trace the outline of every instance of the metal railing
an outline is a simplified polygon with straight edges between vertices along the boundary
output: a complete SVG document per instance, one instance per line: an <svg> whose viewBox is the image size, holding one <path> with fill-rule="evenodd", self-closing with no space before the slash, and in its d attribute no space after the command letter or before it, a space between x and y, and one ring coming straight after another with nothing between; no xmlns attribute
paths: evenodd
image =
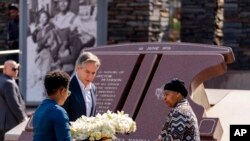
<svg viewBox="0 0 250 141"><path fill-rule="evenodd" d="M5 55L15 54L19 54L20 52L20 50L18 49L16 50L8 50L0 51L0 56ZM1 71L3 68L3 64L1 64L0 67Z"/></svg>

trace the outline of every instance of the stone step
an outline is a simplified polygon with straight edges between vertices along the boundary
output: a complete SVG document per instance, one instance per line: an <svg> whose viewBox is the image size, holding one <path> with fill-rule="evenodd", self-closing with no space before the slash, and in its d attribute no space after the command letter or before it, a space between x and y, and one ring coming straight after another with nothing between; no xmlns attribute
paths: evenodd
<svg viewBox="0 0 250 141"><path fill-rule="evenodd" d="M207 97L208 97L208 101L212 103L209 103L214 105L215 106L209 108L206 112L207 117L218 117L220 120L223 130L223 134L221 140L222 141L229 141L229 129L230 125L235 124L250 124L250 118L249 120L250 114L250 110L249 112L250 106L249 102L250 96L250 91L248 90L233 90L223 89L225 90L219 89L221 90L215 89L206 89Z"/></svg>

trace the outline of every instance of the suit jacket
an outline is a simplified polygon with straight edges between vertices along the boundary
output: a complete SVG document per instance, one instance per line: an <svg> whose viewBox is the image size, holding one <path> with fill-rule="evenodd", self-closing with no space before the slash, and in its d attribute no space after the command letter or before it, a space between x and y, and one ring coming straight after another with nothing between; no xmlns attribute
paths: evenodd
<svg viewBox="0 0 250 141"><path fill-rule="evenodd" d="M86 107L84 98L79 84L77 79L75 75L74 75L71 80L70 82L69 89L71 91L71 95L68 97L63 106L63 108L67 111L69 118L70 121L75 121L75 120L83 115L87 116L86 115ZM90 92L91 92L92 102L93 106L92 104L91 115L89 116L93 116L95 115L96 107L96 88L93 83Z"/></svg>
<svg viewBox="0 0 250 141"><path fill-rule="evenodd" d="M14 127L20 123L24 120L26 116L25 109L25 104L20 93L19 87L18 86L14 79L4 74L0 76L0 114L0 130L6 130L10 129Z"/></svg>

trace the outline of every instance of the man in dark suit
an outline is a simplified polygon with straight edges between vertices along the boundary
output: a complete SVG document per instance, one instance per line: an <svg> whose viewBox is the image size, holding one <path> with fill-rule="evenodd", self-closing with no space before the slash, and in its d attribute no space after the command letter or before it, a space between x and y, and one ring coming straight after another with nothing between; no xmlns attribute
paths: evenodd
<svg viewBox="0 0 250 141"><path fill-rule="evenodd" d="M17 78L18 72L18 65L15 61L11 60L7 60L4 64L3 73L0 77L0 128L0 141L4 141L4 136L6 132L14 127L26 119L27 119L27 116L25 112L25 104L20 93L19 87L15 81L16 76Z"/></svg>
<svg viewBox="0 0 250 141"><path fill-rule="evenodd" d="M63 106L67 112L69 117L70 122L71 121L75 121L75 120L83 115L88 116L93 116L95 115L96 107L96 88L94 84L91 82L93 81L100 66L100 62L99 58L95 55L89 52L82 52L78 58L76 62L75 69L75 73L71 79L69 87L71 94L64 104Z"/></svg>

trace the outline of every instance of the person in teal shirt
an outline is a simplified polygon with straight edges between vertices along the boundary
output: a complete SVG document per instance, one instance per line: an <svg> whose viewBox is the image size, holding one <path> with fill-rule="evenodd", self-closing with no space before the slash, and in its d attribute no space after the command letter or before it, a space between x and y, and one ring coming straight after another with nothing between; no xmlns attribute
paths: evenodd
<svg viewBox="0 0 250 141"><path fill-rule="evenodd" d="M69 125L69 119L66 111L59 105L63 105L63 104L71 92L68 90L69 86L70 76L66 73L62 71L56 70L58 71L52 71L46 74L44 81L45 88L47 93L47 99L43 100L42 102L36 110L33 117L33 122L34 132L33 141L71 141L71 137Z"/></svg>

